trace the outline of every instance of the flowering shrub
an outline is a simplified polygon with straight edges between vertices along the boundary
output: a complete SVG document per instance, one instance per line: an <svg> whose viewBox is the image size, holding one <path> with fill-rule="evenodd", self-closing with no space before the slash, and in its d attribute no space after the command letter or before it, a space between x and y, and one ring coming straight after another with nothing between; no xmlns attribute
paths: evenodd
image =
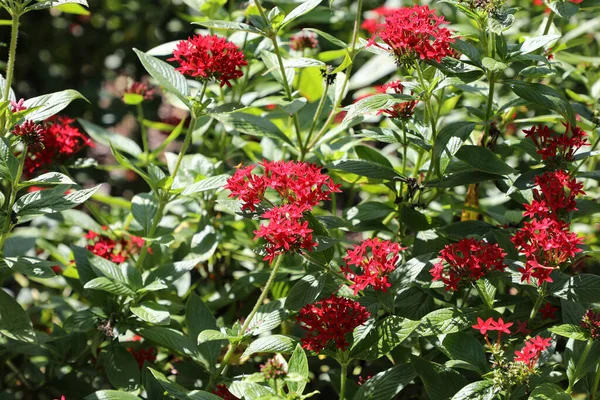
<svg viewBox="0 0 600 400"><path fill-rule="evenodd" d="M600 87L597 0L455 0L389 3L336 0L226 2L183 0L190 14L178 13L181 39L144 51L133 49L140 73L106 85L129 120L110 127L112 111L96 122L90 113L75 118L68 105L85 97L72 89L21 100L17 58L21 22L38 12L89 14L86 0L0 0L11 31L5 72L0 79L0 283L0 397L10 399L306 399L531 399L598 398L600 382L600 301L598 151L600 132Z"/></svg>

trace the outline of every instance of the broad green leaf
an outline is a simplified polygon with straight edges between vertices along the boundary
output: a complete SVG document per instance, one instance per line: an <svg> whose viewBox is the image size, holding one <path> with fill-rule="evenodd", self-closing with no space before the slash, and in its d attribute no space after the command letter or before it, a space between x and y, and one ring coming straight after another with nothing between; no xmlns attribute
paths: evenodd
<svg viewBox="0 0 600 400"><path fill-rule="evenodd" d="M506 64L489 57L484 57L482 60L482 65L488 70L494 72L499 72L504 70L509 67Z"/></svg>
<svg viewBox="0 0 600 400"><path fill-rule="evenodd" d="M440 180L429 181L426 185L430 187L445 188L449 188L487 181L504 179L503 175L492 174L474 170L470 171L456 173L447 176Z"/></svg>
<svg viewBox="0 0 600 400"><path fill-rule="evenodd" d="M200 344L214 341L229 340L228 336L220 331L211 329L206 329L208 330L203 330L198 336L197 340L199 345Z"/></svg>
<svg viewBox="0 0 600 400"><path fill-rule="evenodd" d="M186 323L188 331L188 337L196 341L198 340L200 333L206 330L213 330L217 331L218 327L214 316L199 296L193 291L188 298L186 305L185 314ZM209 343L200 343L198 346L199 351L209 362L212 367L216 364L222 346L222 342L213 341Z"/></svg>
<svg viewBox="0 0 600 400"><path fill-rule="evenodd" d="M485 380L473 382L465 386L452 397L452 400L493 400L497 391L499 391L495 388L495 384L493 380Z"/></svg>
<svg viewBox="0 0 600 400"><path fill-rule="evenodd" d="M24 309L19 305L15 299L2 289L0 289L0 333L12 339L22 342L33 343L37 342L36 336L30 319Z"/></svg>
<svg viewBox="0 0 600 400"><path fill-rule="evenodd" d="M352 348L352 354L354 358L366 360L376 360L388 354L410 336L416 328L420 325L420 321L414 321L396 316L389 316L375 323L375 328L371 330L367 336Z"/></svg>
<svg viewBox="0 0 600 400"><path fill-rule="evenodd" d="M106 371L106 374L111 384L114 388L126 391L133 391L139 386L140 380L140 371L137 362L132 353L128 351L121 345L114 345L109 347L105 358L104 359L104 367Z"/></svg>
<svg viewBox="0 0 600 400"><path fill-rule="evenodd" d="M289 354L293 352L296 345L297 341L289 337L282 335L273 335L265 337L259 338L250 344L244 352L242 357L248 357L256 353L276 353Z"/></svg>
<svg viewBox="0 0 600 400"><path fill-rule="evenodd" d="M391 400L416 377L416 372L411 364L403 363L381 372L367 380L358 390L352 400Z"/></svg>
<svg viewBox="0 0 600 400"><path fill-rule="evenodd" d="M63 91L53 93L32 98L25 101L24 106L28 108L33 108L38 107L36 110L30 113L25 117L27 120L38 121L43 121L50 117L51 117L58 113L68 106L73 100L80 99L88 100L85 97L75 90L68 89Z"/></svg>
<svg viewBox="0 0 600 400"><path fill-rule="evenodd" d="M567 279L558 281L549 285L549 292L556 297L575 302L578 302L586 304L600 302L600 290L597 289L600 287L600 276L589 274L579 274L579 275L568 277Z"/></svg>
<svg viewBox="0 0 600 400"><path fill-rule="evenodd" d="M166 392L173 398L180 400L188 400L188 390L182 386L169 379L162 373L152 368L148 368L153 377L157 380Z"/></svg>
<svg viewBox="0 0 600 400"><path fill-rule="evenodd" d="M498 229L496 226L490 224L483 221L474 220L472 221L464 221L456 222L438 229L436 231L452 238L461 239L466 237L475 236L482 236L489 232L493 230Z"/></svg>
<svg viewBox="0 0 600 400"><path fill-rule="evenodd" d="M460 160L464 162L476 170L492 174L503 175L507 175L517 172L494 153L490 150L484 147L472 145L463 145L454 155Z"/></svg>
<svg viewBox="0 0 600 400"><path fill-rule="evenodd" d="M134 395L129 393L120 391L112 390L101 390L89 395L85 397L85 400L140 400L140 397Z"/></svg>
<svg viewBox="0 0 600 400"><path fill-rule="evenodd" d="M129 138L112 131L108 130L88 121L79 118L78 121L87 133L94 141L107 146L112 146L118 150L136 157L140 156L142 154L142 150L136 142Z"/></svg>
<svg viewBox="0 0 600 400"><path fill-rule="evenodd" d="M562 18L569 19L579 11L579 6L569 1L551 1L548 5L552 11L553 11Z"/></svg>
<svg viewBox="0 0 600 400"><path fill-rule="evenodd" d="M270 121L264 118L250 114L240 113L232 113L230 114L223 114L215 115L214 117L225 125L235 130L249 135L262 137L265 136L280 142L284 142L292 146L294 146L293 142L274 124Z"/></svg>
<svg viewBox="0 0 600 400"><path fill-rule="evenodd" d="M170 325L170 314L167 308L153 301L145 301L137 306L131 306L130 311L144 321L152 324L159 325Z"/></svg>
<svg viewBox="0 0 600 400"><path fill-rule="evenodd" d="M330 34L326 32L313 28L304 28L303 30L309 31L313 32L322 37L326 40L335 45L342 48L346 48L347 44L341 40L336 38Z"/></svg>
<svg viewBox="0 0 600 400"><path fill-rule="evenodd" d="M16 257L7 257L0 260L14 271L18 272L30 277L37 278L51 278L57 276L52 269L52 267L57 265L58 263L26 256L20 256Z"/></svg>
<svg viewBox="0 0 600 400"><path fill-rule="evenodd" d="M392 180L402 177L402 175L393 169L376 163L371 161L352 159L347 160L341 160L335 161L325 167L336 170L340 170L346 172L369 178L377 179Z"/></svg>
<svg viewBox="0 0 600 400"><path fill-rule="evenodd" d="M468 328L472 325L472 321L478 313L475 310L470 308L463 309L451 308L446 308L442 309L436 310L428 314L421 320L421 324L417 329L417 334L421 336L436 336L442 334L447 334L459 332Z"/></svg>
<svg viewBox="0 0 600 400"><path fill-rule="evenodd" d="M543 47L545 48L557 40L562 36L560 35L545 35L537 37L527 37L523 42L518 52L522 54L527 54L539 49Z"/></svg>
<svg viewBox="0 0 600 400"><path fill-rule="evenodd" d="M187 196L191 196L197 193L200 193L211 190L219 189L223 188L227 181L231 176L224 174L203 179L193 184L188 186L183 190L182 195Z"/></svg>
<svg viewBox="0 0 600 400"><path fill-rule="evenodd" d="M5 138L0 138L0 176L14 182L18 171L19 166L19 162L15 156L14 157L13 151L7 142Z"/></svg>
<svg viewBox="0 0 600 400"><path fill-rule="evenodd" d="M326 274L320 274L316 275L310 274L305 276L298 281L296 283L289 292L285 302L285 307L290 310L297 311L301 309L304 305L313 303L321 293L325 285L327 278Z"/></svg>
<svg viewBox="0 0 600 400"><path fill-rule="evenodd" d="M415 100L416 98L410 95L398 94L393 95L389 94L376 94L360 100L350 106L345 117L343 122L346 122L363 115L377 113L379 110L391 108L395 104L403 103L407 101Z"/></svg>
<svg viewBox="0 0 600 400"><path fill-rule="evenodd" d="M570 400L572 399L571 395L567 394L564 390L557 385L549 382L545 382L533 389L529 397L529 400Z"/></svg>
<svg viewBox="0 0 600 400"><path fill-rule="evenodd" d="M111 152L119 164L127 169L133 171L137 174L156 192L158 189L156 183L152 180L148 174L135 165L115 148L111 142L110 144Z"/></svg>
<svg viewBox="0 0 600 400"><path fill-rule="evenodd" d="M295 373L300 375L308 380L309 371L308 360L305 352L301 345L297 344L288 362L288 373ZM302 394L305 388L307 383L306 381L296 382L288 381L287 385L291 393L294 393L298 395Z"/></svg>
<svg viewBox="0 0 600 400"><path fill-rule="evenodd" d="M135 220L142 226L145 236L149 235L155 217L158 211L159 206L158 201L152 193L141 193L133 197L131 201L131 212Z"/></svg>
<svg viewBox="0 0 600 400"><path fill-rule="evenodd" d="M189 91L187 81L183 75L177 71L169 64L159 59L149 55L139 50L134 48L134 52L136 53L147 72L167 91L179 98L185 105L189 107L190 103L187 97Z"/></svg>
<svg viewBox="0 0 600 400"><path fill-rule="evenodd" d="M104 277L99 277L91 280L87 282L84 286L85 289L90 289L103 291L114 294L124 296L128 296L132 297L136 294L132 289L125 284L121 282L117 281Z"/></svg>
<svg viewBox="0 0 600 400"><path fill-rule="evenodd" d="M261 385L257 383L252 382L240 381L234 381L229 387L229 391L235 396L241 399L253 400L257 400L267 398L267 399L271 398L274 394L272 390L266 386Z"/></svg>
<svg viewBox="0 0 600 400"><path fill-rule="evenodd" d="M97 329L98 321L98 317L89 310L83 310L75 312L68 317L64 322L62 327L65 331L70 332L86 332Z"/></svg>
<svg viewBox="0 0 600 400"><path fill-rule="evenodd" d="M179 354L189 356L196 359L199 356L195 338L192 340L179 331L170 328L155 326L149 326L147 327L138 327L136 330L140 336Z"/></svg>
<svg viewBox="0 0 600 400"><path fill-rule="evenodd" d="M279 29L283 28L294 20L305 14L306 14L315 8L320 4L322 0L304 0L299 6L294 9L288 14L286 16L282 22Z"/></svg>
<svg viewBox="0 0 600 400"><path fill-rule="evenodd" d="M423 269L431 265L430 261L432 257L432 253L428 253L410 259L405 263L397 267L390 275L389 279L392 284L393 291L396 291L401 288L408 286L413 282L414 282Z"/></svg>
<svg viewBox="0 0 600 400"><path fill-rule="evenodd" d="M438 134L433 147L433 159L436 163L436 170L439 174L443 174L450 161L463 144L469 137L471 133L475 128L475 124L471 122L457 122L446 125L442 128Z"/></svg>
<svg viewBox="0 0 600 400"><path fill-rule="evenodd" d="M21 183L20 186L23 187L35 186L46 185L56 185L61 184L68 185L72 185L76 184L71 178L61 173L57 172L49 172L34 178Z"/></svg>
<svg viewBox="0 0 600 400"><path fill-rule="evenodd" d="M77 4L89 7L87 1L88 0L44 0L46 1L37 2L25 8L28 10L40 10L63 5L68 4Z"/></svg>
<svg viewBox="0 0 600 400"><path fill-rule="evenodd" d="M55 7L63 13L78 15L90 16L91 12L82 6L83 5L78 4L65 4L61 5Z"/></svg>
<svg viewBox="0 0 600 400"><path fill-rule="evenodd" d="M586 341L590 339L590 335L589 331L577 325L569 324L563 324L548 328L549 331L557 335L581 341Z"/></svg>
<svg viewBox="0 0 600 400"><path fill-rule="evenodd" d="M524 99L541 106L544 108L556 111L560 114L569 122L574 124L575 118L573 108L565 97L554 89L546 85L535 83L531 83L519 81L510 81L509 85L515 94Z"/></svg>
<svg viewBox="0 0 600 400"><path fill-rule="evenodd" d="M451 397L468 384L468 381L459 373L440 364L435 363L420 357L411 356L411 362L417 373L420 377L430 400L445 400Z"/></svg>
<svg viewBox="0 0 600 400"><path fill-rule="evenodd" d="M216 20L208 20L206 21L192 22L195 24L206 27L206 28L219 29L238 31L242 31L252 33L260 34L262 32L255 27L244 23L230 21Z"/></svg>
<svg viewBox="0 0 600 400"><path fill-rule="evenodd" d="M477 291L483 302L489 309L493 309L494 302L496 291L496 287L486 278L480 278L476 283L476 287Z"/></svg>
<svg viewBox="0 0 600 400"><path fill-rule="evenodd" d="M287 316L287 314L283 304L285 299L279 299L263 305L259 308L248 328L248 332L250 332L255 336L259 335L262 333L270 331L278 327Z"/></svg>
<svg viewBox="0 0 600 400"><path fill-rule="evenodd" d="M469 334L462 332L458 332L446 336L443 341L443 346L453 360L459 360L464 361L476 367L480 374L484 374L489 370L488 363L484 347L479 341Z"/></svg>

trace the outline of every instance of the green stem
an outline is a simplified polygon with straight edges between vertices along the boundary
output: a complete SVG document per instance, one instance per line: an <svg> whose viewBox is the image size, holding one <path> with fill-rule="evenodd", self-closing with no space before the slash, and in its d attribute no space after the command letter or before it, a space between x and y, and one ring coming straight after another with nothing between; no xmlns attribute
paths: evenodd
<svg viewBox="0 0 600 400"><path fill-rule="evenodd" d="M570 380L569 383L567 390L566 388L566 393L571 393L574 385L577 383L577 377L582 369L594 343L593 339L588 339L586 346L580 356L577 362L575 367L575 371L573 375L573 380Z"/></svg>
<svg viewBox="0 0 600 400"><path fill-rule="evenodd" d="M491 119L492 117L493 102L495 83L495 77L493 73L490 73L489 80L489 84L488 99L486 109L486 123L483 137L481 141L481 146L485 147L488 138L492 123Z"/></svg>
<svg viewBox="0 0 600 400"><path fill-rule="evenodd" d="M355 20L351 45L349 51L349 56L352 62L347 68L345 72L345 77L340 93L342 94L333 106L328 118L323 125L316 136L309 144L306 149L308 153L319 141L325 134L329 126L335 118L338 109L343 99L343 94L345 93L353 67L354 59L356 55L356 46L361 19L363 0L358 0L357 9L357 14Z"/></svg>
<svg viewBox="0 0 600 400"><path fill-rule="evenodd" d="M281 254L276 259L270 275L266 284L262 292L249 315L241 328L241 335L244 335L251 323L258 310L263 304L276 277L279 268L285 255ZM231 344L222 361L218 369L212 374L206 390L208 392L212 391L216 383L217 378L221 377L225 372L231 358L237 349L240 343L236 342Z"/></svg>
<svg viewBox="0 0 600 400"><path fill-rule="evenodd" d="M596 395L600 384L600 363L599 363L596 371L594 380L591 387L591 394L590 398L591 400L595 400L597 399Z"/></svg>
<svg viewBox="0 0 600 400"><path fill-rule="evenodd" d="M543 301L545 296L544 296L546 284L546 282L545 281L540 289L538 297L535 302L531 312L530 314L530 318L528 319L532 320L535 318L540 306Z"/></svg>
<svg viewBox="0 0 600 400"><path fill-rule="evenodd" d="M31 391L33 388L29 382L19 369L13 364L11 360L6 360L6 363L9 368L14 372L21 381L26 388Z"/></svg>
<svg viewBox="0 0 600 400"><path fill-rule="evenodd" d="M548 14L548 19L545 26L543 35L547 35L553 22L555 15L556 14L552 11L551 10L549 16Z"/></svg>
<svg viewBox="0 0 600 400"><path fill-rule="evenodd" d="M329 79L325 79L325 87L323 95L320 100L318 105L317 110L306 138L304 149L308 148L309 143L317 123L323 110L327 96L327 94L329 87Z"/></svg>
<svg viewBox="0 0 600 400"><path fill-rule="evenodd" d="M139 125L140 133L142 139L143 147L144 160L144 165L148 165L147 164L149 160L148 156L149 152L148 139L147 130L144 124L144 120L143 103L138 103L136 107L137 107L137 120Z"/></svg>
<svg viewBox="0 0 600 400"><path fill-rule="evenodd" d="M13 226L12 221L12 213L14 205L16 201L16 197L19 190L19 183L21 179L22 174L25 160L28 149L29 148L25 145L21 154L19 158L19 164L17 169L17 173L14 180L10 184L10 193L9 198L6 204L6 217L4 226L0 234L0 255L4 254L3 253L3 246L6 239Z"/></svg>
<svg viewBox="0 0 600 400"><path fill-rule="evenodd" d="M18 38L19 20L21 14L17 12L12 14L11 35L11 40L9 50L9 57L6 70L6 79L5 86L2 99L4 101L8 101L13 78L16 55L17 42Z"/></svg>
<svg viewBox="0 0 600 400"><path fill-rule="evenodd" d="M348 363L340 363L341 367L340 392L339 399L340 400L344 400L345 398L345 392L347 384L347 375Z"/></svg>
<svg viewBox="0 0 600 400"><path fill-rule="evenodd" d="M406 177L407 157L407 152L408 146L406 130L405 124L404 120L401 120L403 145L403 150L402 171L402 175Z"/></svg>
<svg viewBox="0 0 600 400"><path fill-rule="evenodd" d="M436 128L436 122L434 118L434 114L431 107L431 97L429 93L429 89L426 84L419 62L417 60L415 69L420 83L422 87L425 91L423 98L425 105L425 109L424 122L429 122L431 129L431 142L434 143L437 135ZM415 168L415 177L420 170L423 159L424 153L424 149L420 149L417 161ZM434 163L430 162L430 165L424 181L427 181L433 170Z"/></svg>

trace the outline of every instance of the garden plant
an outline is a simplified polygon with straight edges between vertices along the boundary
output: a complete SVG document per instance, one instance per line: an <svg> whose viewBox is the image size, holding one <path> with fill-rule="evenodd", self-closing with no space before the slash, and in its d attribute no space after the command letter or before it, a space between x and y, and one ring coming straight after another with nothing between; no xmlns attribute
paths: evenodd
<svg viewBox="0 0 600 400"><path fill-rule="evenodd" d="M86 97L72 88L23 100L17 78L22 22L40 15L95 15L87 0L1 0L7 57L0 85L0 399L179 399L374 399L600 399L600 199L598 162L600 131L600 0L448 0L379 2L368 0L184 0L179 39L150 49L125 49L138 57L137 71L113 97L132 123L120 131L114 121L70 113L72 102L85 109ZM170 113L158 117L158 103Z"/></svg>

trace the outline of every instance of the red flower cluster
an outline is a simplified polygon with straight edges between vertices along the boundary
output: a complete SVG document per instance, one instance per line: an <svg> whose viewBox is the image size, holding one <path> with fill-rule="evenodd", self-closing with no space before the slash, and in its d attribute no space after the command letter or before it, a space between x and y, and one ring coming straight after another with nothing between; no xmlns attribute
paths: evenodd
<svg viewBox="0 0 600 400"><path fill-rule="evenodd" d="M341 269L347 279L353 282L350 288L354 290L354 295L370 286L375 290L381 290L385 292L387 288L391 286L388 280L388 274L395 270L399 259L399 251L407 249L400 247L399 243L394 243L390 241L375 238L365 240L347 251L347 255L344 259L347 265ZM349 266L355 266L356 268L352 268Z"/></svg>
<svg viewBox="0 0 600 400"><path fill-rule="evenodd" d="M126 94L137 94L142 95L145 100L152 99L155 93L154 89L150 89L148 85L144 83L133 81L128 87L125 91Z"/></svg>
<svg viewBox="0 0 600 400"><path fill-rule="evenodd" d="M532 338L525 342L525 346L520 350L514 352L515 356L514 361L518 362L522 362L528 366L530 370L533 370L536 364L540 357L541 353L549 347L551 343L551 338L544 338L537 336Z"/></svg>
<svg viewBox="0 0 600 400"><path fill-rule="evenodd" d="M476 281L486 275L489 271L494 270L504 271L506 267L504 263L504 258L507 254L496 244L490 244L483 241L470 238L465 238L458 242L450 245L446 245L444 249L440 251L440 256L441 260L429 271L435 281L441 280L446 286L447 291L452 290L457 291L460 283L465 281L468 282Z"/></svg>
<svg viewBox="0 0 600 400"><path fill-rule="evenodd" d="M592 310L588 310L582 319L580 326L589 332L592 339L595 340L600 340L600 313L593 312Z"/></svg>
<svg viewBox="0 0 600 400"><path fill-rule="evenodd" d="M453 54L450 44L455 41L452 37L452 31L441 26L447 23L443 17L436 16L434 11L425 6L416 5L412 7L405 7L398 9L386 16L384 26L379 29L368 44L375 44L375 37L379 36L389 47L394 54L399 65L413 65L417 57L423 60L434 60L440 63L442 58Z"/></svg>
<svg viewBox="0 0 600 400"><path fill-rule="evenodd" d="M15 136L19 137L20 141L24 143L29 149L33 151L42 150L44 147L43 141L44 137L44 129L42 125L38 124L31 120L27 120L21 124L14 126L12 132Z"/></svg>
<svg viewBox="0 0 600 400"><path fill-rule="evenodd" d="M370 315L366 308L362 306L357 302L352 300L332 295L331 297L309 305L304 306L300 311L297 318L309 332L309 337L302 339L302 347L310 351L319 352L331 343L335 343L336 348L343 350L349 345L346 335L354 331L355 328L365 323Z"/></svg>
<svg viewBox="0 0 600 400"><path fill-rule="evenodd" d="M393 13L399 9L397 8L391 8L383 6L384 7L379 7L369 11L368 13L372 15L373 18L366 18L361 25L361 29L365 30L371 34L373 34L382 29L385 25L385 18Z"/></svg>
<svg viewBox="0 0 600 400"><path fill-rule="evenodd" d="M94 143L76 127L73 126L74 120L66 117L52 117L43 123L43 129L40 133L40 144L36 146L32 145L24 164L24 174L30 175L37 171L43 170L48 166L54 163L60 163L65 161L86 147L93 147Z"/></svg>
<svg viewBox="0 0 600 400"><path fill-rule="evenodd" d="M167 61L177 61L180 66L176 69L186 75L205 80L215 79L221 82L221 86L227 85L231 87L230 80L239 78L244 75L240 67L248 65L243 52L239 50L237 46L224 38L213 35L195 35L178 43L173 53L173 57Z"/></svg>
<svg viewBox="0 0 600 400"><path fill-rule="evenodd" d="M307 31L302 31L293 35L290 39L290 48L296 51L301 51L305 49L317 49L318 45L317 35L313 32Z"/></svg>
<svg viewBox="0 0 600 400"><path fill-rule="evenodd" d="M238 398L230 392L226 385L222 384L218 384L212 393L220 397L224 400L241 400Z"/></svg>
<svg viewBox="0 0 600 400"><path fill-rule="evenodd" d="M576 205L575 197L580 194L586 194L583 190L583 184L578 182L566 172L562 170L548 171L541 175L536 176L535 183L539 189L533 188L533 200L531 204L524 204L526 211L523 215L532 218L549 218L557 220L566 212L577 210ZM564 188L569 189L567 193Z"/></svg>
<svg viewBox="0 0 600 400"><path fill-rule="evenodd" d="M530 222L525 222L523 228L517 231L511 239L518 251L526 256L525 266L520 268L522 275L521 280L529 283L532 277L538 279L538 285L545 281L552 282L550 275L554 269L559 269L560 265L582 251L578 246L584 239L569 231L569 222L547 218L540 220L534 218Z"/></svg>
<svg viewBox="0 0 600 400"><path fill-rule="evenodd" d="M496 347L499 348L501 339L503 333L510 335L511 333L509 329L513 324L512 322L504 322L502 318L499 318L498 321L494 321L492 317L491 317L484 321L479 316L477 319L477 323L472 326L473 329L478 329L482 335L484 335L487 344L490 348L494 347L489 340L488 331L496 331L498 336L497 337Z"/></svg>
<svg viewBox="0 0 600 400"><path fill-rule="evenodd" d="M301 249L310 251L316 244L312 237L312 230L308 226L308 222L303 219L303 214L310 211L320 202L329 199L332 193L340 191L340 185L335 185L330 177L321 173L320 169L316 165L300 162L269 161L265 160L259 164L263 169L263 174L259 175L253 174L254 166L239 168L224 187L232 192L229 197L238 197L242 202L242 209L256 210L256 206L264 200L271 204L274 204L264 198L268 188L277 193L282 202L261 215L270 222L266 225L262 225L255 233L257 238L262 237L267 241L266 254L264 259L272 262L277 255L290 251L296 251Z"/></svg>
<svg viewBox="0 0 600 400"><path fill-rule="evenodd" d="M527 137L532 139L537 149L537 153L541 155L544 161L549 161L553 162L558 158L567 161L572 161L575 153L582 147L588 144L586 137L586 133L580 128L563 122L566 129L565 133L561 134L557 134L551 130L548 126L543 125L533 126L531 129L523 131Z"/></svg>
<svg viewBox="0 0 600 400"><path fill-rule="evenodd" d="M142 348L136 349L131 347L127 349L134 357L138 365L140 370L142 370L145 361L148 361L150 364L156 360L156 349L152 348Z"/></svg>
<svg viewBox="0 0 600 400"><path fill-rule="evenodd" d="M116 240L106 236L97 234L97 233L89 230L85 237L88 241L87 250L88 250L98 256L106 259L115 263L121 263L125 262L129 255L137 253L141 249L144 244L144 239L132 235L127 238L123 238Z"/></svg>
<svg viewBox="0 0 600 400"><path fill-rule="evenodd" d="M383 113L388 115L388 117L393 118L408 119L412 117L415 108L418 103L417 99L409 101L394 104L392 108L379 110L378 115ZM384 94L391 92L397 94L402 94L404 90L404 87L399 79L388 83L381 86L376 87L376 92Z"/></svg>

